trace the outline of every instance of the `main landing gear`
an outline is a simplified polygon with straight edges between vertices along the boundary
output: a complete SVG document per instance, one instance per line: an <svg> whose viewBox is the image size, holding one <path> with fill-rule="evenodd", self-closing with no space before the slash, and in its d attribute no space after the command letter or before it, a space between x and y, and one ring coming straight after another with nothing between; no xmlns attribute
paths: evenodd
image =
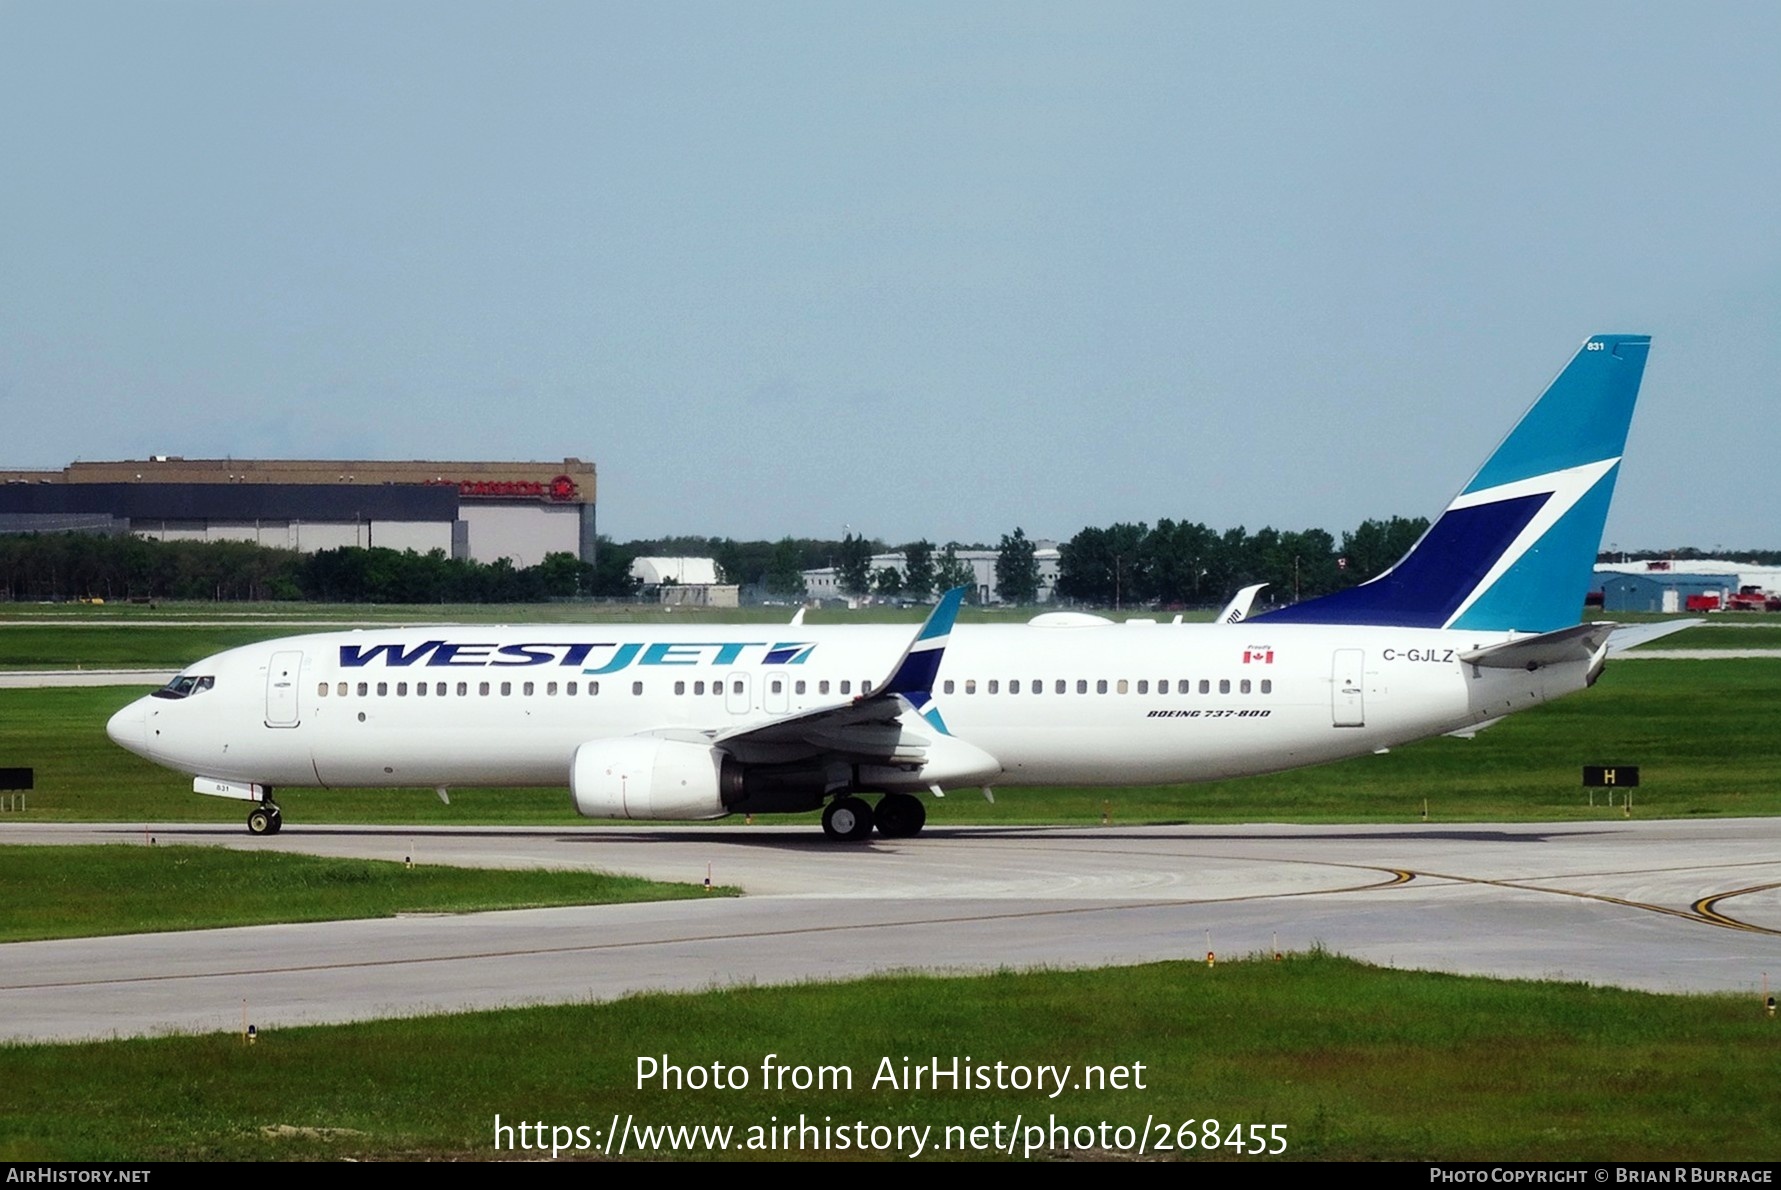
<svg viewBox="0 0 1781 1190"><path fill-rule="evenodd" d="M909 794L891 793L883 796L875 808L859 796L848 795L837 798L826 807L822 816L823 829L829 838L839 841L857 842L866 840L875 829L884 838L902 838L917 835L925 824L926 810L919 798Z"/></svg>
<svg viewBox="0 0 1781 1190"><path fill-rule="evenodd" d="M269 796L249 813L247 820L247 826L250 834L257 835L277 834L282 828L282 819L281 810Z"/></svg>

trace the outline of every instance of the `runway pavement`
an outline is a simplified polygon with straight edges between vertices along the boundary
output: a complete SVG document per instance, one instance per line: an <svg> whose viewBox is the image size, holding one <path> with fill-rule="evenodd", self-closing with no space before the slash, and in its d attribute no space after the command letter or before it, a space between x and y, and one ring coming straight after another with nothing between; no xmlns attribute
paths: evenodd
<svg viewBox="0 0 1781 1190"><path fill-rule="evenodd" d="M1596 824L1330 827L941 828L904 841L835 846L810 827L427 829L289 825L279 837L252 839L236 826L148 826L155 843L200 843L439 863L611 870L674 880L742 885L751 895L736 899L274 926L0 946L0 1037L46 1039L239 1028L243 999L260 1028L444 1010L618 997L632 992L849 977L890 970L969 971L1004 967L1116 965L1171 958L1203 959L1209 946L1224 958L1317 945L1383 965L1519 977L1567 979L1653 990L1757 992L1781 971L1781 825L1768 819L1646 822L1609 819ZM142 824L0 826L0 843L146 842Z"/></svg>

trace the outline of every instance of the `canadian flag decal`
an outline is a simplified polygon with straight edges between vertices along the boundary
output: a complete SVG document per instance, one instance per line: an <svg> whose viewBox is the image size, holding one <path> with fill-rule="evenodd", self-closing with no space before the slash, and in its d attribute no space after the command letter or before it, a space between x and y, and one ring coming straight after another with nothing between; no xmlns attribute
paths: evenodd
<svg viewBox="0 0 1781 1190"><path fill-rule="evenodd" d="M1272 649L1264 646L1260 647L1252 646L1243 651L1243 663L1273 664L1274 659L1274 653Z"/></svg>

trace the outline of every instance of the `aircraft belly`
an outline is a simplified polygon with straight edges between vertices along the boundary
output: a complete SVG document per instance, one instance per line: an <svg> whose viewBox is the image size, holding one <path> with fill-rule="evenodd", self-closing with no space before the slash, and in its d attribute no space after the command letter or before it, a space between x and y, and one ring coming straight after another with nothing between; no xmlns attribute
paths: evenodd
<svg viewBox="0 0 1781 1190"><path fill-rule="evenodd" d="M575 746L595 737L568 739L560 732L458 728L438 724L386 727L379 730L353 730L361 725L348 723L330 736L328 747L316 750L315 773L324 785L340 787L388 787L426 785L566 785Z"/></svg>
<svg viewBox="0 0 1781 1190"><path fill-rule="evenodd" d="M1187 783L1270 771L1352 754L1354 738L1335 735L1320 708L1276 706L1268 717L1153 715L1137 710L1132 721L1114 732L1106 723L1039 729L1015 727L960 732L999 758L1004 766L1003 784L1072 785Z"/></svg>

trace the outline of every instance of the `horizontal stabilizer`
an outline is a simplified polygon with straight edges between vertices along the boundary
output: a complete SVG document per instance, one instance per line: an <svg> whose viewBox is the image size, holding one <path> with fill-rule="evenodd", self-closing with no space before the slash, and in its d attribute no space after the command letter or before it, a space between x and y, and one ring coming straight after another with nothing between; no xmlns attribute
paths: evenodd
<svg viewBox="0 0 1781 1190"><path fill-rule="evenodd" d="M1621 653L1629 649L1705 623L1702 618L1685 619L1652 623L1621 625L1615 630L1609 641L1608 652L1610 656Z"/></svg>
<svg viewBox="0 0 1781 1190"><path fill-rule="evenodd" d="M1550 665L1572 662L1588 662L1596 659L1611 634L1619 626L1612 623L1589 623L1534 636L1522 638L1461 654L1460 660L1466 664L1488 668L1521 669L1531 670Z"/></svg>

